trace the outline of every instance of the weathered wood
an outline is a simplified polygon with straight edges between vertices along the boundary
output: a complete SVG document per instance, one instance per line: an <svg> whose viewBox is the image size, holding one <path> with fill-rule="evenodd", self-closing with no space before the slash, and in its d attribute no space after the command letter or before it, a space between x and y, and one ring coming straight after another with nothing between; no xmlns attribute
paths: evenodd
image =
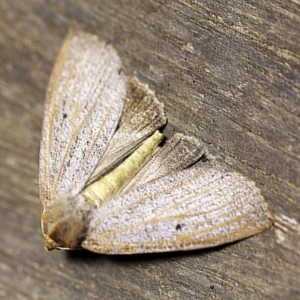
<svg viewBox="0 0 300 300"><path fill-rule="evenodd" d="M300 1L268 1L158 1L121 1L21 0L9 1L1 0L0 5L1 46L0 99L0 296L4 299L205 299L300 299L299 279L300 275L300 45ZM169 121L164 133L168 136L178 131L197 136L206 143L212 154L229 168L237 170L254 180L261 189L276 219L275 227L262 234L231 245L210 250L171 254L109 257L83 252L64 253L59 251L47 252L43 250L39 219L41 206L38 197L37 184L39 143L43 112L44 95L51 70L62 40L69 27L76 27L98 35L115 46L124 63L124 71L129 75L135 74L157 92L158 99L164 101Z"/></svg>

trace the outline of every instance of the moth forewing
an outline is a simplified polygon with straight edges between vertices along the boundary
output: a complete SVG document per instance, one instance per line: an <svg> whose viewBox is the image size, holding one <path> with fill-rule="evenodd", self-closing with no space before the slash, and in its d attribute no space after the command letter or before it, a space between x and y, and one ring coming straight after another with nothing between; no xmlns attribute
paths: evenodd
<svg viewBox="0 0 300 300"><path fill-rule="evenodd" d="M126 254L188 250L204 248L220 245L242 239L258 233L270 227L273 221L259 190L253 183L237 173L228 173L213 168L203 167L199 165L158 179L138 187L94 211L91 216L86 239L82 244L84 248L98 253L111 254Z"/></svg>
<svg viewBox="0 0 300 300"><path fill-rule="evenodd" d="M70 30L64 41L53 70L46 93L45 108L40 154L39 183L39 192L43 207L43 212L46 213L48 206L52 206L60 197L72 197L77 195L83 188L107 147L110 140L116 129L120 119L126 98L127 82L125 75L121 72L121 62L116 52L112 47L100 41L97 36L92 35L76 30ZM53 246L47 237L48 224L42 225L46 241L46 247L52 248Z"/></svg>

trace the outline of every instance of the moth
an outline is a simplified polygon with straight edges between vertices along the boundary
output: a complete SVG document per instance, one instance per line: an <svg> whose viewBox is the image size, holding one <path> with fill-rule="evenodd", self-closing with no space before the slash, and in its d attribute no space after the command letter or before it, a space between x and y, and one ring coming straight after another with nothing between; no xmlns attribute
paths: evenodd
<svg viewBox="0 0 300 300"><path fill-rule="evenodd" d="M273 219L259 190L252 181L235 172L228 172L208 164L195 163L208 151L196 138L177 133L163 147L159 146L164 136L158 131L167 122L163 105L156 98L154 92L135 78L128 78L123 74L121 60L113 47L99 40L97 36L71 29L64 41L53 70L46 94L39 167L39 194L43 206L41 220L45 249L84 249L103 254L126 254L188 250L211 247L239 240L261 232L272 225Z"/></svg>

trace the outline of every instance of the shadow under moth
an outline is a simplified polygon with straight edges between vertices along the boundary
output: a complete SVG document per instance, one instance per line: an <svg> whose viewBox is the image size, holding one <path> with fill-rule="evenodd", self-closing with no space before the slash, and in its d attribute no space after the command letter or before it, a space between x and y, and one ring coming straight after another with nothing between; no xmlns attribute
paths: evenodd
<svg viewBox="0 0 300 300"><path fill-rule="evenodd" d="M239 240L261 232L272 225L273 219L259 190L252 181L235 172L229 172L197 162L206 152L204 145L195 138L176 133L163 147L158 146L164 136L157 130L167 123L164 108L147 85L142 84L135 78L127 78L121 71L121 61L113 47L99 40L97 36L71 29L64 41L53 70L46 94L45 109L40 154L39 181L39 192L43 207L41 223L46 249L85 249L102 254L126 254L189 250L211 247Z"/></svg>

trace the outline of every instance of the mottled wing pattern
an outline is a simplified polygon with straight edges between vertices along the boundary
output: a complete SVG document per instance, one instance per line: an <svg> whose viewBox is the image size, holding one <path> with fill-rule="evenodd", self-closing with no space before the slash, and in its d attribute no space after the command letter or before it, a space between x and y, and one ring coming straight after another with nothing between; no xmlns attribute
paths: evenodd
<svg viewBox="0 0 300 300"><path fill-rule="evenodd" d="M153 134L156 130L165 125L167 121L162 104L156 98L153 91L149 89L147 85L140 83L137 78L133 77L128 80L127 91L127 100L121 119L119 127L112 139L106 152L89 180L88 184L98 179L109 171L130 154L148 137Z"/></svg>
<svg viewBox="0 0 300 300"><path fill-rule="evenodd" d="M117 127L122 112L126 97L126 78L121 72L121 62L115 50L111 46L99 41L96 36L77 31L71 30L66 37L53 69L46 95L44 122L40 153L39 188L41 201L45 204L50 202L55 197L62 195L77 195L81 190L93 171L99 160L104 153L111 138Z"/></svg>
<svg viewBox="0 0 300 300"><path fill-rule="evenodd" d="M272 218L262 197L259 190L253 182L236 173L225 172L211 168L195 166L195 167L178 172L143 185L101 207L93 212L91 218L86 239L81 246L96 253L114 254L128 254L198 249L215 246L245 238L265 230L272 225Z"/></svg>

